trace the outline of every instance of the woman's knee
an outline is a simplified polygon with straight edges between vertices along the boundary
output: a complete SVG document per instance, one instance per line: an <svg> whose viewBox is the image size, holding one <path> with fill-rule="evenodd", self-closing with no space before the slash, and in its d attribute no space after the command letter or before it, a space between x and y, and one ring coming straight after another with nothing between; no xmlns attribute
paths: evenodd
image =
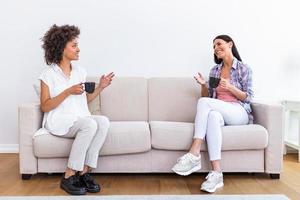
<svg viewBox="0 0 300 200"><path fill-rule="evenodd" d="M85 118L83 118L82 121L82 130L84 130L89 133L91 134L95 134L98 126L97 127L97 122L91 118L87 117Z"/></svg>
<svg viewBox="0 0 300 200"><path fill-rule="evenodd" d="M206 97L202 97L200 98L199 99L197 105L197 109L208 105L208 104L211 99L212 98Z"/></svg>
<svg viewBox="0 0 300 200"><path fill-rule="evenodd" d="M110 125L110 119L109 121L108 117L104 116L101 116L101 125L102 123L105 127L109 127Z"/></svg>
<svg viewBox="0 0 300 200"><path fill-rule="evenodd" d="M93 116L96 121L98 122L99 126L108 128L110 125L110 119L109 121L108 117L100 115L98 116Z"/></svg>
<svg viewBox="0 0 300 200"><path fill-rule="evenodd" d="M219 125L224 125L224 121L223 117L221 113L217 111L210 111L208 117L208 122L216 121L217 122L221 124Z"/></svg>

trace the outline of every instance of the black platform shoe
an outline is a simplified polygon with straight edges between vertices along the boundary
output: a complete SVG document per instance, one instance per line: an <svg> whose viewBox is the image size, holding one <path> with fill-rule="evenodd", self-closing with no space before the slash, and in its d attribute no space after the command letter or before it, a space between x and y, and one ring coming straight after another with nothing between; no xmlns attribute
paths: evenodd
<svg viewBox="0 0 300 200"><path fill-rule="evenodd" d="M95 193L100 191L101 189L99 184L97 184L89 173L85 173L85 174L79 176L82 187L83 185L86 188L87 192Z"/></svg>
<svg viewBox="0 0 300 200"><path fill-rule="evenodd" d="M72 195L85 195L87 191L86 188L81 185L79 176L77 174L75 175L68 177L70 178L65 178L63 174L63 176L61 180L60 187L68 193Z"/></svg>

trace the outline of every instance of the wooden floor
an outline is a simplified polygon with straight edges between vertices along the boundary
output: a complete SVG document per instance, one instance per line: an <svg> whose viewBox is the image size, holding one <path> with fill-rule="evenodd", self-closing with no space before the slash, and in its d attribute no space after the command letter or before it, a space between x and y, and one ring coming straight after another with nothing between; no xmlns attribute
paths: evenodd
<svg viewBox="0 0 300 200"><path fill-rule="evenodd" d="M163 194L206 194L199 190L200 184L205 179L205 174L194 174L187 177L183 177L173 174L99 174L94 176L98 182L102 184L102 191L96 195L130 195ZM264 174L250 174L246 173L236 174L225 174L224 179L225 187L215 194L284 194L292 199L300 199L300 165L297 161L297 154L284 155L284 162L283 171L280 179L274 180L270 179L268 175ZM61 174L47 175L49 174L42 174L34 175L30 180L24 181L20 178L18 167L18 154L0 154L0 196L25 195L66 195L66 193L59 188Z"/></svg>

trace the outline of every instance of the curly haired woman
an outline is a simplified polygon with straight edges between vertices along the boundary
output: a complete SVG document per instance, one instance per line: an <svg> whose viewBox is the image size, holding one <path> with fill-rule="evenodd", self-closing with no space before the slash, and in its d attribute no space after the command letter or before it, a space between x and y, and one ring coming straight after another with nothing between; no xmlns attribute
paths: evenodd
<svg viewBox="0 0 300 200"><path fill-rule="evenodd" d="M101 76L99 84L91 94L86 93L83 86L86 80L86 71L82 68L77 66L73 66L71 62L79 59L78 37L81 31L75 26L65 25L61 26L53 25L46 33L42 39L45 59L47 65L49 65L41 74L39 78L41 86L41 95L40 99L41 105L41 109L44 113L43 126L54 136L68 138L75 138L69 156L67 167L61 180L60 187L71 195L83 195L87 192L100 192L100 185L96 183L90 174L91 169L96 168L100 150L106 138L109 126L109 121L107 117L103 116L90 115L87 103L96 98L103 89L110 85L114 74L111 73L106 76Z"/></svg>

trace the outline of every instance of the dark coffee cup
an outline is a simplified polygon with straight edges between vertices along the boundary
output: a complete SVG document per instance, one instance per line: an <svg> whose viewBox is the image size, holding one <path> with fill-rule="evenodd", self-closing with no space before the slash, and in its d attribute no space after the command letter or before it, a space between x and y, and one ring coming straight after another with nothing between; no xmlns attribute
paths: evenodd
<svg viewBox="0 0 300 200"><path fill-rule="evenodd" d="M87 93L93 93L95 89L95 82L85 82L84 84L84 88Z"/></svg>
<svg viewBox="0 0 300 200"><path fill-rule="evenodd" d="M216 77L209 77L209 86L212 88L216 88L218 86L221 79Z"/></svg>

